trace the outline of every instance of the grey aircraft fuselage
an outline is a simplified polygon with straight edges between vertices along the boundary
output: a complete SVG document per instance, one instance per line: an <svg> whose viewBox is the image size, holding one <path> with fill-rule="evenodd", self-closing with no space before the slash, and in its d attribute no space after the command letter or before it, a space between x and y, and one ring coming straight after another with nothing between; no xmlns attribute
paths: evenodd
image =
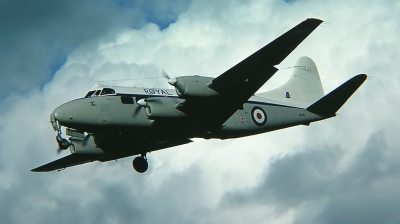
<svg viewBox="0 0 400 224"><path fill-rule="evenodd" d="M165 141L170 139L211 138L224 139L242 137L266 132L297 125L308 125L312 122L325 119L304 109L293 106L275 104L270 102L265 98L254 96L238 110L224 122L220 129L215 131L209 130L208 122L204 118L188 117L178 115L172 119L155 118L154 120L149 117L145 108L136 103L141 99L149 99L162 100L164 108L159 110L176 110L174 106L181 101L176 94L174 89L155 89L137 88L131 87L129 93L123 92L118 92L118 87L116 87L117 92L112 95L108 95L89 96L85 98L77 99L64 104L59 107L51 114L51 118L57 120L61 126L77 130L84 130L89 133L99 133L95 138L100 138L105 134L115 134L117 139L117 137L129 139L122 144L129 148L136 146L138 141L148 138L150 136L154 143ZM169 103L172 107L166 107L165 102ZM138 149L137 153L143 153ZM113 87L106 87L110 89Z"/></svg>

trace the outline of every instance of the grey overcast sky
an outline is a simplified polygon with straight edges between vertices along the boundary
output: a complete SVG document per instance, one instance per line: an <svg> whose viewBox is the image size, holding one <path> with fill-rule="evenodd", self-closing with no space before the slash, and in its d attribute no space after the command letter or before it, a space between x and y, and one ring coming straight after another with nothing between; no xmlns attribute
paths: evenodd
<svg viewBox="0 0 400 224"><path fill-rule="evenodd" d="M400 2L391 0L298 0L222 1L204 0L154 1L106 0L56 1L0 0L0 142L0 223L246 223L400 223L400 139L397 135L400 131L399 67L400 57ZM158 76L162 67L172 76L203 74L217 76L278 36L310 16L326 21L288 57L277 67L281 69L260 91L271 89L285 82L293 71L289 68L303 55L311 57L317 64L326 94L355 74L366 73L370 78L339 112L339 116L307 127L299 127L233 140L209 140L195 139L191 144L155 152L149 155L150 169L141 175L133 171L130 158L106 163L95 162L52 173L30 173L30 169L69 154L56 155L55 133L49 123L49 114L60 104L82 96L99 80L137 79L122 84L151 87L168 87L164 79L140 79Z"/></svg>

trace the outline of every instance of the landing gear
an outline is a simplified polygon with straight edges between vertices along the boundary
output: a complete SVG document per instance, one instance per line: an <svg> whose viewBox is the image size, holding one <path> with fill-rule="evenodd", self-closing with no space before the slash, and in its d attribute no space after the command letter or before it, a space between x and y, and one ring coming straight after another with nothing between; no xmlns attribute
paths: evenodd
<svg viewBox="0 0 400 224"><path fill-rule="evenodd" d="M63 150L67 149L68 147L69 149L70 144L68 140L64 138L61 137L61 135L57 135L56 138L56 140L60 149Z"/></svg>
<svg viewBox="0 0 400 224"><path fill-rule="evenodd" d="M133 161L132 163L133 167L138 173L142 173L146 172L148 168L148 164L147 159L145 155L141 155L141 156L136 157Z"/></svg>
<svg viewBox="0 0 400 224"><path fill-rule="evenodd" d="M57 129L58 133L56 137L56 140L58 144L59 148L59 150L65 150L69 148L70 146L70 142L66 139L62 137L61 128L61 126L57 126L56 131Z"/></svg>

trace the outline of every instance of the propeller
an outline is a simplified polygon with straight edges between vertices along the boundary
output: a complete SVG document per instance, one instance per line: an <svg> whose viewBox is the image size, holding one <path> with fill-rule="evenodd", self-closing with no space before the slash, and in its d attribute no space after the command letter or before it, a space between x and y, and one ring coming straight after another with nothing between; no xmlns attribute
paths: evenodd
<svg viewBox="0 0 400 224"><path fill-rule="evenodd" d="M148 106L147 102L158 102L157 99L151 98L143 98L141 99L140 99L136 102L139 106L135 108L134 114L135 116L139 113L141 109L146 107Z"/></svg>
<svg viewBox="0 0 400 224"><path fill-rule="evenodd" d="M140 111L142 107L140 106L136 107L136 109L134 111L134 116L136 116Z"/></svg>
<svg viewBox="0 0 400 224"><path fill-rule="evenodd" d="M171 78L166 72L164 69L161 69L161 73L160 71L161 76L167 79L170 79Z"/></svg>
<svg viewBox="0 0 400 224"><path fill-rule="evenodd" d="M167 79L167 81L170 85L175 86L177 82L177 79L175 78L171 78L163 68L161 71L161 76Z"/></svg>
<svg viewBox="0 0 400 224"><path fill-rule="evenodd" d="M65 151L59 147L57 147L57 150L56 151L58 156L62 151Z"/></svg>

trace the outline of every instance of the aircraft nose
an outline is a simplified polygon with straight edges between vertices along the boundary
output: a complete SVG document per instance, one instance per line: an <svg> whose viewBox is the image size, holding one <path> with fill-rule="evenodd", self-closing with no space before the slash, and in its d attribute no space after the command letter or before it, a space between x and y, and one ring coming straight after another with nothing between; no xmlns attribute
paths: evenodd
<svg viewBox="0 0 400 224"><path fill-rule="evenodd" d="M68 113L65 113L69 110L65 110L65 104L58 107L54 110L50 116L50 119L55 122L57 121L62 124L65 123L66 123L70 120L68 116L69 116Z"/></svg>
<svg viewBox="0 0 400 224"><path fill-rule="evenodd" d="M54 130L54 131L58 131L59 129L55 116L55 114L53 111L50 115L50 121L52 126Z"/></svg>
<svg viewBox="0 0 400 224"><path fill-rule="evenodd" d="M62 109L61 111L60 107L57 107L53 112L51 115L55 120L59 120L62 119L63 115L62 117Z"/></svg>
<svg viewBox="0 0 400 224"><path fill-rule="evenodd" d="M97 108L95 104L88 99L77 99L63 104L58 107L51 113L50 118L52 122L57 125L71 128L78 129L82 128L82 126L93 125L97 125Z"/></svg>

